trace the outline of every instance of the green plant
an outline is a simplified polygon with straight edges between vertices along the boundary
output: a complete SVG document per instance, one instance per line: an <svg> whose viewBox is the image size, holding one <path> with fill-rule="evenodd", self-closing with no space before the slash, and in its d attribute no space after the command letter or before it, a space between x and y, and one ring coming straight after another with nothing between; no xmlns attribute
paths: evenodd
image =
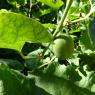
<svg viewBox="0 0 95 95"><path fill-rule="evenodd" d="M0 95L95 95L95 0L0 0Z"/></svg>

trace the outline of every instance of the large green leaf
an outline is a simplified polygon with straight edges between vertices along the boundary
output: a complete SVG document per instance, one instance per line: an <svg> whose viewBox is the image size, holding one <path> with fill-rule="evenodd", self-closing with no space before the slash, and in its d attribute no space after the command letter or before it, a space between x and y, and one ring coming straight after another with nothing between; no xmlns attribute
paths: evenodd
<svg viewBox="0 0 95 95"><path fill-rule="evenodd" d="M45 74L39 73L39 75L35 76L36 85L39 87L43 88L43 89L52 95L95 95L95 94L84 88L81 88L77 86L73 83L68 80L54 76L48 75L50 74Z"/></svg>
<svg viewBox="0 0 95 95"><path fill-rule="evenodd" d="M12 48L16 49L21 50L21 49L23 45L26 41L39 42L48 42L52 41L52 37L51 33L50 33L44 28L42 24L37 21L33 19L31 19L27 17L20 14L15 13L11 12L0 11L0 47Z"/></svg>
<svg viewBox="0 0 95 95"><path fill-rule="evenodd" d="M28 92L28 95L31 95L29 94L33 92L31 88L31 90L27 88L27 86L25 86L25 82L27 82L27 84L29 87L28 83L28 79L18 73L14 72L7 68L8 67L3 64L5 63L0 63L0 95L2 92L2 95L22 95L22 94L26 95ZM24 92L23 90L24 88Z"/></svg>
<svg viewBox="0 0 95 95"><path fill-rule="evenodd" d="M46 5L50 6L51 8L58 9L63 5L63 2L60 0L36 0L43 3Z"/></svg>
<svg viewBox="0 0 95 95"><path fill-rule="evenodd" d="M73 82L75 82L81 80L81 77L76 70L75 66L74 68L73 65L68 65L67 67L63 65L58 65L58 62L57 64L55 63L51 64L44 70L45 75L46 74L50 74L50 75L58 77L69 80ZM72 73L73 73L73 74L72 75Z"/></svg>
<svg viewBox="0 0 95 95"><path fill-rule="evenodd" d="M34 79L32 79L28 77L26 77L21 74L17 71L10 70L4 63L0 63L0 95L51 95L49 94L40 88L36 86L35 85Z"/></svg>
<svg viewBox="0 0 95 95"><path fill-rule="evenodd" d="M36 70L33 74L32 72L32 74L36 75L34 76L35 80L37 86L43 89L52 95L95 95L95 94L85 88L83 88L79 87L76 83L80 83L79 82L81 78L80 76L74 67L72 67L72 65L67 66L67 67L63 65L60 65L53 63L50 65L46 68L45 68L43 72L39 71Z"/></svg>

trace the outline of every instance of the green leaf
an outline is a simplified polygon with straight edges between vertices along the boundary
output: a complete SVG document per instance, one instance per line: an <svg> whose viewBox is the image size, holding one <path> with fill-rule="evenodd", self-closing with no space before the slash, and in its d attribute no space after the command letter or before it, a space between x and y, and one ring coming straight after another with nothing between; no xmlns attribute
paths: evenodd
<svg viewBox="0 0 95 95"><path fill-rule="evenodd" d="M0 63L0 95L51 95L49 94L42 89L36 86L35 85L34 79L27 77L24 76L17 71L11 70L5 65L7 63L3 64L5 63Z"/></svg>
<svg viewBox="0 0 95 95"><path fill-rule="evenodd" d="M89 30L90 38L93 44L94 48L95 51L95 17L93 15L91 18L90 16L89 23Z"/></svg>
<svg viewBox="0 0 95 95"><path fill-rule="evenodd" d="M51 8L58 9L63 5L63 2L60 0L38 0L36 1L41 2L45 4L46 5L50 6Z"/></svg>
<svg viewBox="0 0 95 95"><path fill-rule="evenodd" d="M42 25L46 28L51 28L55 29L56 28L56 24L46 23Z"/></svg>
<svg viewBox="0 0 95 95"><path fill-rule="evenodd" d="M0 85L1 90L0 88L1 91L0 92L2 95L20 95L24 94L24 95L26 94L31 95L29 94L33 92L33 91L29 89L28 90L28 86L30 86L28 83L29 82L28 79L21 75L20 73L16 72L13 71L7 68L8 67L3 64L5 63L0 63L0 83L3 85ZM27 85L25 85L25 83L26 81L27 83ZM23 90L24 88L24 92Z"/></svg>
<svg viewBox="0 0 95 95"><path fill-rule="evenodd" d="M72 66L74 65L68 65L67 67L63 65L59 65L58 63L53 63L51 64L46 67L45 67L43 71L37 70L33 73L31 74L34 74L35 81L37 86L43 89L52 95L95 95L95 94L88 90L87 89L86 87L84 88L79 87L78 83L80 83L80 80L81 78L78 72L76 70L78 69L75 67Z"/></svg>
<svg viewBox="0 0 95 95"><path fill-rule="evenodd" d="M81 76L78 74L78 70L77 72L73 65L69 65L69 67L68 65L65 72L67 76L68 76L70 81L74 82L79 81L81 80Z"/></svg>
<svg viewBox="0 0 95 95"><path fill-rule="evenodd" d="M35 43L40 42L50 42L52 41L52 37L51 33L50 33L44 28L42 24L37 21L33 19L31 19L27 17L20 14L14 13L12 12L0 11L0 47L3 47L16 49L21 50L22 47L25 42L28 41L37 42Z"/></svg>
<svg viewBox="0 0 95 95"><path fill-rule="evenodd" d="M74 0L69 10L68 15L67 17L71 20L78 19L79 17L80 12L79 7L79 0Z"/></svg>
<svg viewBox="0 0 95 95"><path fill-rule="evenodd" d="M24 68L24 67L21 63L16 60L8 59L0 59L0 63L4 63L2 62L6 63L6 66L7 64L9 68L17 70L23 70Z"/></svg>
<svg viewBox="0 0 95 95"><path fill-rule="evenodd" d="M81 77L76 70L76 68L71 65L69 65L66 67L63 65L59 65L55 63L53 63L47 67L44 71L45 74L48 74L58 77L69 80L73 82L75 82L81 80Z"/></svg>
<svg viewBox="0 0 95 95"><path fill-rule="evenodd" d="M18 51L14 49L4 48L0 48L0 59L7 59L16 60L23 64L25 61L24 55Z"/></svg>
<svg viewBox="0 0 95 95"><path fill-rule="evenodd" d="M86 25L86 30L82 31L82 36L80 38L80 46L81 46L83 51L89 49L94 50L94 48L92 40L88 29L89 29L88 23L90 22L86 21L87 22L83 24Z"/></svg>
<svg viewBox="0 0 95 95"><path fill-rule="evenodd" d="M18 4L22 4L21 5L26 3L27 0L9 0L7 1L11 4L16 4L17 1Z"/></svg>
<svg viewBox="0 0 95 95"><path fill-rule="evenodd" d="M95 71L91 71L93 72L86 72L87 74L87 76L82 78L83 79L79 82L79 86L82 87L83 87L95 93L95 86L94 88L95 84Z"/></svg>
<svg viewBox="0 0 95 95"><path fill-rule="evenodd" d="M65 79L50 75L48 74L44 74L40 73L36 75L35 78L36 84L37 86L42 88L46 91L52 95L95 95L95 94L86 89L82 88L81 88L77 86L73 83Z"/></svg>
<svg viewBox="0 0 95 95"><path fill-rule="evenodd" d="M49 9L43 9L45 10L40 9L41 15L39 16L42 16L48 14L52 12L51 8L47 8Z"/></svg>
<svg viewBox="0 0 95 95"><path fill-rule="evenodd" d="M89 71L94 70L95 72L95 51L93 52L91 52L87 54L86 53L82 54L79 55L80 60L80 64L81 66L86 65L87 65L87 70L91 70Z"/></svg>

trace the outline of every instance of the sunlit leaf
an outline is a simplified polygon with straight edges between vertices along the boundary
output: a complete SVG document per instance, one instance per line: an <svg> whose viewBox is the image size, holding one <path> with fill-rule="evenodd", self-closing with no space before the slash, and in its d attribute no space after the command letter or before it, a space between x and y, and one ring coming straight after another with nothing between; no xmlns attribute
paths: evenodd
<svg viewBox="0 0 95 95"><path fill-rule="evenodd" d="M39 87L43 88L44 90L48 92L52 95L93 95L95 94L90 91L86 89L82 88L81 88L77 86L73 83L65 79L54 76L48 75L50 74L45 74L39 73L39 75L37 74L39 76L35 76L36 85Z"/></svg>
<svg viewBox="0 0 95 95"><path fill-rule="evenodd" d="M11 12L0 11L0 47L12 48L16 49L21 50L21 49L23 45L26 41L37 42L35 43L40 42L48 42L52 41L52 37L51 33L48 32L47 29L44 28L42 24L37 21L33 19L31 19L27 17L20 14L18 14Z"/></svg>
<svg viewBox="0 0 95 95"><path fill-rule="evenodd" d="M44 3L44 4L49 6L55 9L59 9L63 4L64 3L60 0L36 0L43 3Z"/></svg>

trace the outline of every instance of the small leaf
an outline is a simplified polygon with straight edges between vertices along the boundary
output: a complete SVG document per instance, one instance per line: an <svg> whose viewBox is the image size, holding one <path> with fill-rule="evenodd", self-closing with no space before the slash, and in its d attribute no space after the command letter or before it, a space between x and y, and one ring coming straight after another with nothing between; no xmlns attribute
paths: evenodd
<svg viewBox="0 0 95 95"><path fill-rule="evenodd" d="M51 28L55 29L56 28L56 24L47 23L42 25L46 28Z"/></svg>
<svg viewBox="0 0 95 95"><path fill-rule="evenodd" d="M63 2L60 0L36 0L43 3L46 5L50 6L51 8L58 9L63 5Z"/></svg>
<svg viewBox="0 0 95 95"><path fill-rule="evenodd" d="M22 4L21 5L26 3L26 0L9 0L7 1L11 4L15 4L17 2L18 4Z"/></svg>

